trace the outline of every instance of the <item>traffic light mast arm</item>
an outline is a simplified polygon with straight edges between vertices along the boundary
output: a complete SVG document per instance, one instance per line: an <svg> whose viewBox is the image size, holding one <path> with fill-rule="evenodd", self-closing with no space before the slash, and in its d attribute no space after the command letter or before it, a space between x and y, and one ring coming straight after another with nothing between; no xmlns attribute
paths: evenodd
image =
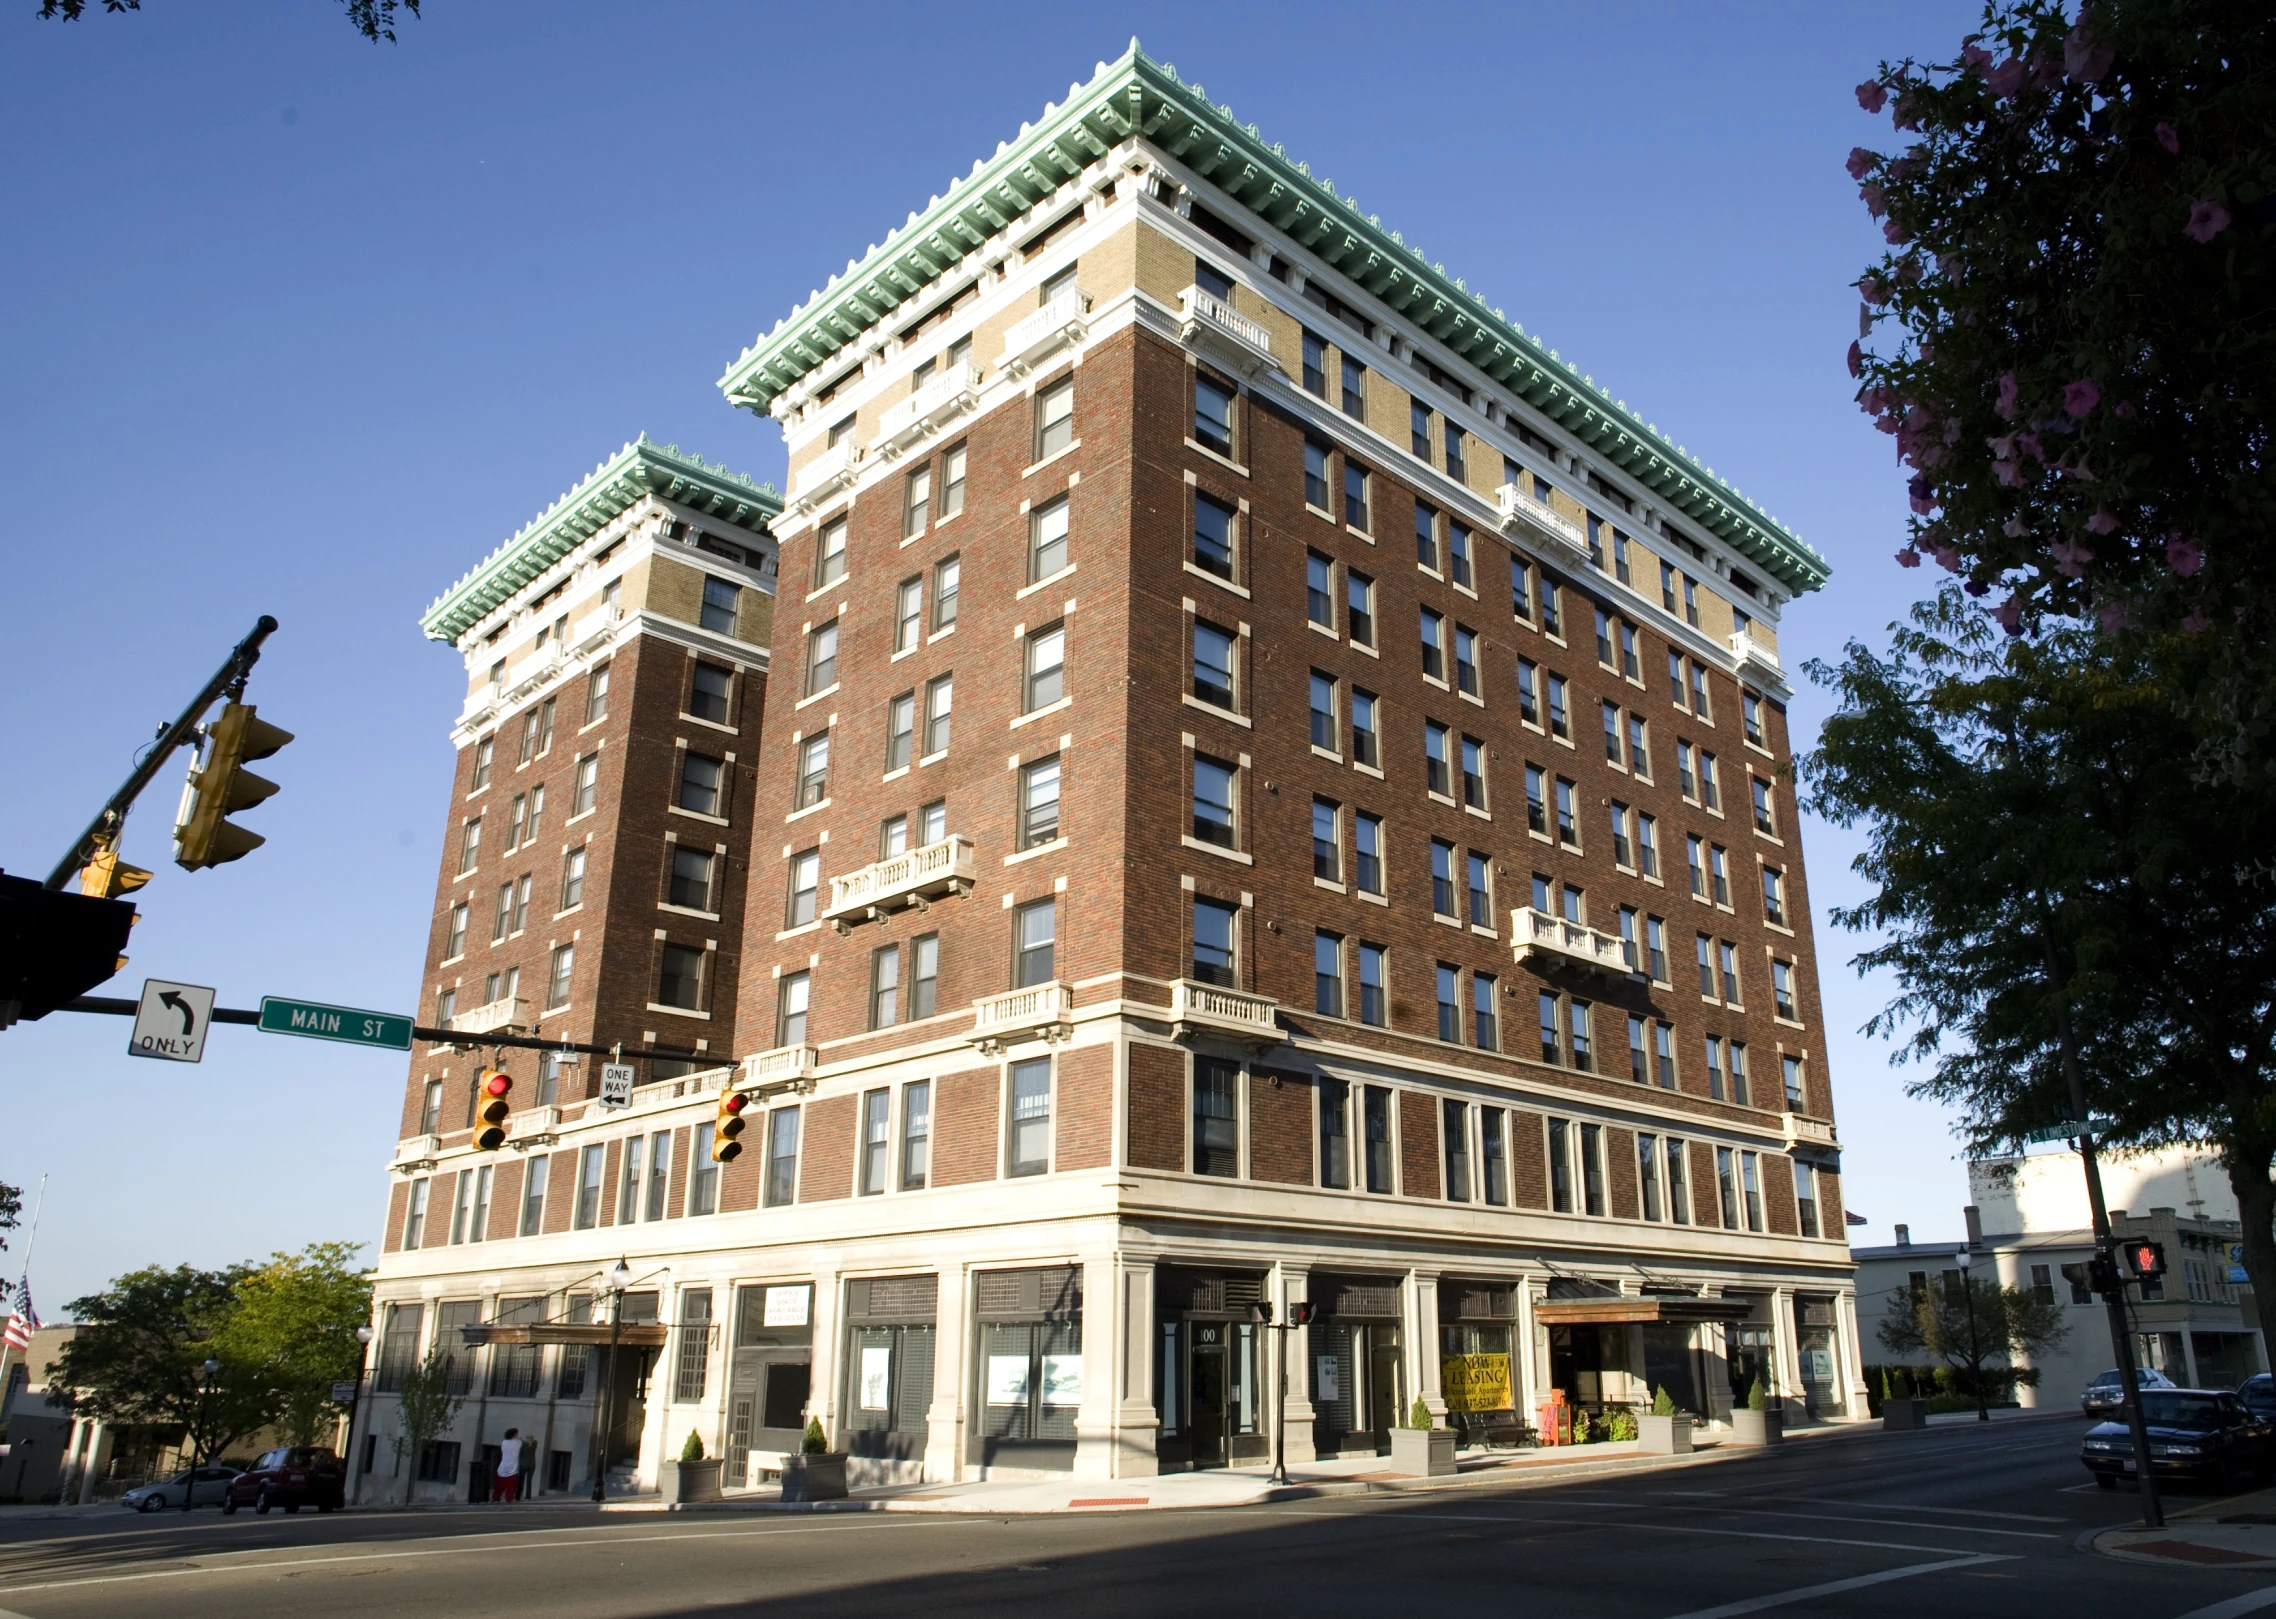
<svg viewBox="0 0 2276 1619"><path fill-rule="evenodd" d="M240 694L251 668L258 659L262 643L279 626L274 618L263 614L250 634L234 648L228 659L171 726L83 832L43 885L49 890L59 890L94 857L106 836L114 838L136 798L192 733L218 696Z"/></svg>

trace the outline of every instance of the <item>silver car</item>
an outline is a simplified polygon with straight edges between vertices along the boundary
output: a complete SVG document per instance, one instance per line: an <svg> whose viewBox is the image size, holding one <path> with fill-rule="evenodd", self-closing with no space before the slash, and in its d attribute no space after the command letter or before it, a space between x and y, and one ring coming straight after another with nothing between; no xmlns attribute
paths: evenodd
<svg viewBox="0 0 2276 1619"><path fill-rule="evenodd" d="M2101 1373L2083 1392L2079 1400L2084 1414L2099 1418L2108 1418L2123 1406L2123 1390L2120 1371L2114 1368ZM2144 1389L2170 1389L2176 1386L2163 1374L2151 1368L2136 1368L2137 1387Z"/></svg>
<svg viewBox="0 0 2276 1619"><path fill-rule="evenodd" d="M217 1505L222 1501L229 1481L238 1475L236 1469L216 1465L197 1467L194 1486L189 1471L127 1491L120 1497L121 1505L146 1513L183 1508L185 1492L189 1494L192 1505Z"/></svg>

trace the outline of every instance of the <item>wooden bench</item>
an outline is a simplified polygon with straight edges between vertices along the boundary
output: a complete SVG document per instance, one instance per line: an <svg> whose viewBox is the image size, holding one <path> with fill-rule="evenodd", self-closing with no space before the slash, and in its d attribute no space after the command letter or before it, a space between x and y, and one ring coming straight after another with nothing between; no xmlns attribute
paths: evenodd
<svg viewBox="0 0 2276 1619"><path fill-rule="evenodd" d="M1511 1410L1486 1412L1454 1413L1451 1418L1466 1445L1490 1448L1527 1448L1537 1444L1537 1436L1533 1428Z"/></svg>

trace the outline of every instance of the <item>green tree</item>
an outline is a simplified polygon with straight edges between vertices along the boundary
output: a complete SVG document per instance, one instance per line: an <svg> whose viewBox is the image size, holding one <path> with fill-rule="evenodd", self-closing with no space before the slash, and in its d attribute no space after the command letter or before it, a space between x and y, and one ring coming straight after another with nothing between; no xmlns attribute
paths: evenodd
<svg viewBox="0 0 2276 1619"><path fill-rule="evenodd" d="M1890 249L1862 278L1861 340L1849 350L1862 404L1911 470L1912 536L1899 562L1934 558L1980 596L2000 591L1998 613L2011 634L2059 617L2219 634L2230 650L2205 701L2227 719L2217 740L2233 765L2269 769L2276 663L2276 474L2267 417L2276 370L2276 139L2276 31L2266 7L2202 0L1996 0L1949 63L1886 62L1857 92L1866 112L1889 111L1904 144L1890 152L1854 149L1848 166Z"/></svg>
<svg viewBox="0 0 2276 1619"><path fill-rule="evenodd" d="M394 22L398 9L414 17L418 16L421 0L342 0L352 27L369 40L395 42ZM41 0L39 16L44 19L79 20L87 9L89 0ZM141 10L141 0L99 0L105 12L118 13Z"/></svg>
<svg viewBox="0 0 2276 1619"><path fill-rule="evenodd" d="M453 1357L439 1344L431 1348L422 1362L404 1373L399 1389L399 1429L392 1443L398 1469L405 1474L405 1502L410 1501L416 1478L417 1462L429 1445L455 1421L465 1396L453 1391ZM412 1465L407 1468L403 1465L408 1457Z"/></svg>
<svg viewBox="0 0 2276 1619"><path fill-rule="evenodd" d="M119 1276L105 1291L71 1301L67 1307L79 1329L59 1353L60 1382L74 1391L75 1409L107 1422L173 1425L186 1429L197 1455L212 1457L273 1420L278 1396L268 1368L220 1342L220 1333L246 1271L242 1266L213 1272L182 1265L170 1270L152 1267ZM220 1363L210 1385L202 1366L210 1357Z"/></svg>
<svg viewBox="0 0 2276 1619"><path fill-rule="evenodd" d="M1837 923L1880 936L1855 964L1890 971L1899 990L1866 1031L1901 1037L1900 1055L1926 1070L1907 1088L1955 1106L1972 1150L2010 1149L2027 1133L2074 1117L2073 1089L2108 1126L2099 1139L2124 1149L2203 1141L2219 1150L2241 1211L2244 1257L2265 1331L2276 1332L2276 871L2276 816L2267 790L2251 781L2193 779L2205 718L2186 696L2225 653L2209 639L2178 634L2107 637L2071 624L2030 640L2001 638L1951 585L1899 627L1885 656L1852 642L1838 667L1809 666L1840 704L1799 768L1813 809L1839 825L1867 824L1867 842L1854 867L1873 887L1862 904L1833 912Z"/></svg>
<svg viewBox="0 0 2276 1619"><path fill-rule="evenodd" d="M233 1305L218 1322L214 1339L235 1362L260 1368L275 1397L275 1420L294 1444L329 1443L338 1406L331 1401L334 1384L355 1382L363 1352L354 1330L370 1321L370 1279L354 1263L362 1245L333 1242L312 1245L297 1254L277 1253L238 1276Z"/></svg>
<svg viewBox="0 0 2276 1619"><path fill-rule="evenodd" d="M1882 1345L1900 1355L1929 1355L1949 1366L1955 1391L1972 1400L1981 1392L1988 1398L2007 1379L2035 1385L2036 1370L2017 1370L2014 1363L2060 1345L2069 1331L2059 1306L2027 1290L1965 1275L1941 1280L1919 1291L1901 1290L1891 1298L1877 1332ZM1994 1369L1994 1361L2006 1362L2006 1368Z"/></svg>

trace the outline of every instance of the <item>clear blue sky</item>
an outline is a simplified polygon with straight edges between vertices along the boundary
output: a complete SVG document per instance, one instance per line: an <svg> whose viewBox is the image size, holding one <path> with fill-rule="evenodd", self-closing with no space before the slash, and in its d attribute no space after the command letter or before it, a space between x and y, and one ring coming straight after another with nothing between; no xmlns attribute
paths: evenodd
<svg viewBox="0 0 2276 1619"><path fill-rule="evenodd" d="M1953 51L1973 6L1751 5L767 7L654 0L432 0L394 46L364 44L328 0L150 1L142 13L46 23L12 0L0 28L10 93L0 100L1 434L11 457L0 659L0 867L41 877L151 735L262 611L282 620L252 694L298 740L273 763L283 793L245 821L271 840L244 862L192 875L169 864L175 769L129 824L127 856L156 871L116 994L152 975L215 985L228 1005L275 993L410 1010L434 887L462 668L415 623L437 592L638 430L777 481L784 458L773 424L727 408L713 381L751 338L1137 34L1148 48L1443 262L1817 545L1835 578L1786 617L1789 663L1880 632L1918 580L1892 564L1905 507L1894 457L1853 406L1840 358L1856 326L1852 282L1879 245L1840 164L1850 146L1884 134L1850 94L1881 57ZM59 1015L0 1035L0 1180L51 1187L32 1280L46 1310L140 1264L217 1263L319 1239L376 1236L403 1088L402 1058L222 1028L198 1068L126 1058L124 1020ZM1854 895L1846 838L1807 828L1850 1204L1876 1221L1956 1233L1966 1185L1941 1116L1904 1098L1885 1051L1854 1033L1883 997L1854 977L1824 908ZM1802 692L1795 735L1813 736L1823 698Z"/></svg>

